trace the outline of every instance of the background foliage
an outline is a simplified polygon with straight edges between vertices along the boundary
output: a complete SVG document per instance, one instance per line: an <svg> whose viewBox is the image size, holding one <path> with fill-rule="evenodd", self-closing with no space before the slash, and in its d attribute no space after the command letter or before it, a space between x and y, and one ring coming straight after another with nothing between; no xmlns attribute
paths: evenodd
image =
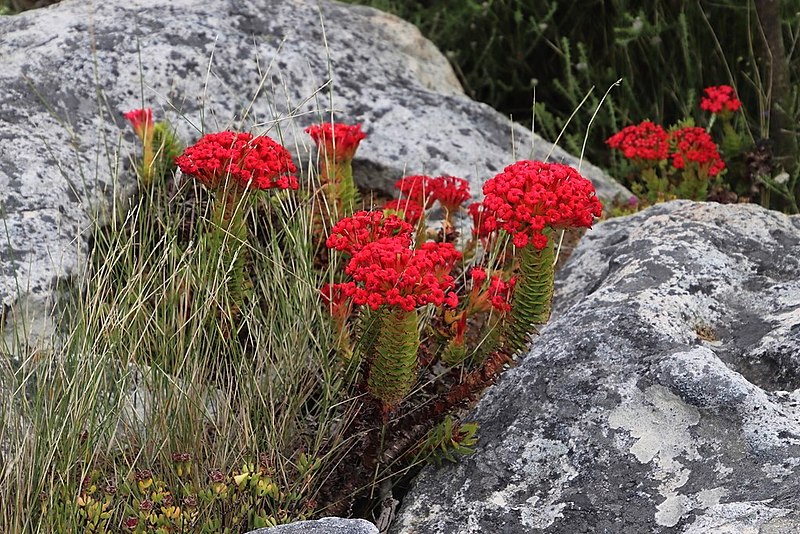
<svg viewBox="0 0 800 534"><path fill-rule="evenodd" d="M450 59L467 93L530 126L535 89L535 129L549 139L556 139L566 119L594 86L583 108L568 125L561 144L573 153L580 153L589 121L607 88L620 78L621 84L613 89L594 121L586 146L587 159L608 169L618 169L619 162L603 141L623 127L647 119L667 126L687 117L700 118L698 104L704 86L733 84L743 102L745 118L741 125L752 142L769 137L776 161L774 172L781 168L796 174L800 165L797 148L800 113L800 63L797 59L800 30L800 5L797 1L731 0L700 1L588 0L561 2L550 0L348 0L392 12L416 24ZM774 50L779 43L783 48L783 60Z"/></svg>

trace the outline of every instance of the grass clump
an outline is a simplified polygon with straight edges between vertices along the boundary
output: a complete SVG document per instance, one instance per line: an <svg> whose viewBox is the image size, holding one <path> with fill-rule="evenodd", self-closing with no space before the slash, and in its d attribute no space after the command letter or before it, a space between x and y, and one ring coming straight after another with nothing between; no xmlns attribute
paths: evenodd
<svg viewBox="0 0 800 534"><path fill-rule="evenodd" d="M318 288L326 274L313 265L311 226L297 196L254 193L240 219L252 240L231 232L217 234L215 247L204 246L204 237L215 223L214 204L199 184L188 180L177 186L166 168L132 203L110 214L110 224L94 230L90 261L59 304L62 312L58 341L51 352L29 351L21 344L4 348L6 353L18 355L0 369L0 444L0 489L6 497L0 513L3 531L118 532L232 532L309 517L319 511L314 497L348 442L336 431L353 416L347 380L338 374L339 365L333 357L329 319L319 300ZM232 255L243 257L248 280L231 282L236 276ZM245 284L247 299L231 290L232 283Z"/></svg>

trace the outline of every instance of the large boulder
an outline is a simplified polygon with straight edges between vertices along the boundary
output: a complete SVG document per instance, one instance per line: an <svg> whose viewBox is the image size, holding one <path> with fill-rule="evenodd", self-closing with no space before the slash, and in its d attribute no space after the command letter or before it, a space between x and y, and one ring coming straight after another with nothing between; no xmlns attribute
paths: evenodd
<svg viewBox="0 0 800 534"><path fill-rule="evenodd" d="M597 225L585 237L558 277L554 316L520 364L502 377L467 419L481 423L478 451L458 464L425 469L402 505L393 533L547 532L552 533L800 533L800 217L790 217L752 205L721 205L676 201Z"/></svg>
<svg viewBox="0 0 800 534"><path fill-rule="evenodd" d="M312 160L303 127L329 118L335 109L337 120L362 122L369 137L362 145L356 165L356 178L362 186L386 190L404 173L452 174L470 178L476 186L516 158L548 156L552 146L492 109L465 96L445 57L410 24L376 10L321 0L108 0L101 2L66 0L57 5L13 16L0 16L0 209L0 303L7 308L24 299L31 307L51 293L55 282L76 273L87 250L86 234L92 218L105 210L111 199L131 192L134 178L126 158L139 149L121 114L128 109L151 106L158 118L168 117L185 140L196 140L199 130L250 129L283 139L306 167ZM602 198L630 193L585 161L581 170L595 182ZM577 159L555 147L550 157L577 165Z"/></svg>

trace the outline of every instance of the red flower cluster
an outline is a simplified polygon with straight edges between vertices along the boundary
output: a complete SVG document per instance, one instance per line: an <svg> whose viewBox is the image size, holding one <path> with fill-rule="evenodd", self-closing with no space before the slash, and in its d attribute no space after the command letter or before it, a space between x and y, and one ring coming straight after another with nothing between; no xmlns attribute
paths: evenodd
<svg viewBox="0 0 800 534"><path fill-rule="evenodd" d="M463 203L470 199L471 195L468 181L464 179L451 176L440 176L432 180L433 184L433 191L432 196L434 201L438 201L449 213L453 213L457 211Z"/></svg>
<svg viewBox="0 0 800 534"><path fill-rule="evenodd" d="M176 159L176 163L184 173L195 176L202 184L211 189L217 189L228 176L240 187L254 189L298 189L297 177L293 175L297 170L288 151L284 147L267 136L255 137L248 133L225 132L206 134L194 145L186 149L183 154Z"/></svg>
<svg viewBox="0 0 800 534"><path fill-rule="evenodd" d="M433 177L422 175L416 175L403 178L396 182L395 186L405 198L412 200L426 209L430 207L437 200L449 212L456 212L461 205L471 197L468 181L461 178L446 176Z"/></svg>
<svg viewBox="0 0 800 534"><path fill-rule="evenodd" d="M611 148L619 150L629 159L636 159L644 161L659 161L667 158L669 148L668 135L664 128L649 121L645 121L637 125L628 126L605 141Z"/></svg>
<svg viewBox="0 0 800 534"><path fill-rule="evenodd" d="M672 132L670 138L673 144L672 159L672 165L677 169L683 169L690 162L696 163L700 171L711 177L715 176L725 169L725 165L718 151L718 147L711 137L702 127L683 127Z"/></svg>
<svg viewBox="0 0 800 534"><path fill-rule="evenodd" d="M124 113L123 117L130 122L137 136L144 142L147 135L152 135L153 129L153 123L152 108L146 108L144 109L137 109Z"/></svg>
<svg viewBox="0 0 800 534"><path fill-rule="evenodd" d="M395 199L385 203L383 207L384 212L396 213L401 216L408 223L415 226L420 220L424 212L423 208L419 204L412 200L408 199Z"/></svg>
<svg viewBox="0 0 800 534"><path fill-rule="evenodd" d="M434 201L434 196L436 188L436 183L434 178L424 175L415 175L405 177L397 181L395 187L401 192L402 196L415 202L425 209L430 208Z"/></svg>
<svg viewBox="0 0 800 534"><path fill-rule="evenodd" d="M481 267L473 267L470 271L470 275L472 279L473 285L473 289L478 288L483 285L487 278L487 274L485 270Z"/></svg>
<svg viewBox="0 0 800 534"><path fill-rule="evenodd" d="M473 224L472 233L474 237L481 239L489 237L493 231L488 229L487 229L485 224L486 220L486 214L482 202L473 202L468 207L468 212L472 218Z"/></svg>
<svg viewBox="0 0 800 534"><path fill-rule="evenodd" d="M322 123L324 124L310 126L304 130L309 134L320 149L325 151L326 157L332 158L335 161L347 161L352 160L360 143L366 136L361 130L361 124L351 125L339 123Z"/></svg>
<svg viewBox="0 0 800 534"><path fill-rule="evenodd" d="M488 292L490 302L495 309L502 312L507 312L511 310L510 300L516 283L516 278L512 277L507 282L496 276L491 276Z"/></svg>
<svg viewBox="0 0 800 534"><path fill-rule="evenodd" d="M741 106L741 101L736 97L734 89L730 86L726 85L708 87L704 89L706 95L701 99L700 108L705 111L716 114L724 112L728 112L732 113L737 111Z"/></svg>
<svg viewBox="0 0 800 534"><path fill-rule="evenodd" d="M548 240L543 234L545 227L558 228L591 227L594 217L601 216L602 206L596 196L594 186L574 169L564 164L523 160L507 167L502 172L485 183L483 189L485 196L483 203L485 214L484 227L491 232L500 227L513 235L515 247L525 247L530 241L536 249L544 249Z"/></svg>
<svg viewBox="0 0 800 534"><path fill-rule="evenodd" d="M478 307L482 307L480 301L486 302L487 298L489 304L497 310L504 313L510 311L511 307L510 303L512 293L516 283L516 278L512 277L506 282L501 277L492 275L489 279L489 286L487 291L482 294L479 293L483 285L487 278L487 274L483 268L478 267L472 269L471 274L473 281L473 292L480 295L476 298Z"/></svg>
<svg viewBox="0 0 800 534"><path fill-rule="evenodd" d="M359 211L352 216L340 220L334 225L326 242L327 247L354 255L367 245L379 239L391 237L396 238L407 247L411 244L413 229L411 225L394 215L386 215L381 211Z"/></svg>
<svg viewBox="0 0 800 534"><path fill-rule="evenodd" d="M373 311L382 306L398 307L406 312L428 304L458 306L458 297L452 290L454 281L450 273L456 262L461 258L461 254L449 243L427 242L418 249L411 249L404 240L394 237L379 239L365 246L355 254L345 270L354 281L338 284L345 296L352 297L356 305L368 305Z"/></svg>

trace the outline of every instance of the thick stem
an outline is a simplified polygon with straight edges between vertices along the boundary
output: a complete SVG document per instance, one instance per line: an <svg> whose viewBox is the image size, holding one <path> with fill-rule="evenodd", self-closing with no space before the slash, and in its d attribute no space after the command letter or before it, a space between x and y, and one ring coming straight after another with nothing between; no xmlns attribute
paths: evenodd
<svg viewBox="0 0 800 534"><path fill-rule="evenodd" d="M203 247L201 261L212 269L206 273L208 277L218 276L221 272L225 277L225 290L228 306L234 316L244 303L247 281L245 269L247 261L247 238L246 211L242 196L247 194L234 185L219 189L213 201L213 209L211 225L203 237ZM209 261L210 258L217 258L216 262Z"/></svg>
<svg viewBox="0 0 800 534"><path fill-rule="evenodd" d="M353 179L352 163L351 160L343 160L337 161L325 155L325 161L321 171L321 180L323 184L328 184L326 188L328 201L330 209L334 211L336 218L345 217L352 215L359 200L359 195Z"/></svg>
<svg viewBox="0 0 800 534"><path fill-rule="evenodd" d="M386 411L397 405L408 393L416 380L417 355L420 343L417 311L393 311L382 315L380 329L370 361L367 382L369 391L372 396L381 401Z"/></svg>
<svg viewBox="0 0 800 534"><path fill-rule="evenodd" d="M518 353L527 347L529 336L537 331L535 326L546 323L550 315L554 284L554 240L552 235L548 235L548 244L543 250L537 250L531 245L518 249L519 271L511 305L510 320L507 324L505 335L505 340L512 354Z"/></svg>
<svg viewBox="0 0 800 534"><path fill-rule="evenodd" d="M442 353L441 360L446 366L454 367L463 363L467 355L467 350L462 336L460 339L454 338L449 340L447 345Z"/></svg>

